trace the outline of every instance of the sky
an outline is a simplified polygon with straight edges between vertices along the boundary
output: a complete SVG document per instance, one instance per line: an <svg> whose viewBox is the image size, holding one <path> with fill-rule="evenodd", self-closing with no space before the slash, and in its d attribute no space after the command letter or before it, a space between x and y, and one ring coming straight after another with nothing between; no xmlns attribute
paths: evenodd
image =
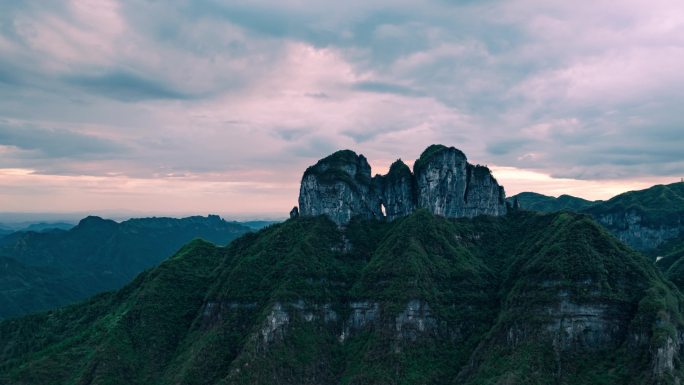
<svg viewBox="0 0 684 385"><path fill-rule="evenodd" d="M567 193L590 199L605 199L624 191L678 181L684 174L684 6L681 0L641 0L568 2L542 0L310 1L293 0L209 1L148 1L82 0L46 2L37 0L0 2L0 212L124 212L177 214L218 213L240 217L283 217L296 202L303 169L338 149L349 148L368 157L374 173L384 173L397 157L411 164L429 144L440 143L463 150L471 163L487 164L509 195L527 190L552 195Z"/></svg>

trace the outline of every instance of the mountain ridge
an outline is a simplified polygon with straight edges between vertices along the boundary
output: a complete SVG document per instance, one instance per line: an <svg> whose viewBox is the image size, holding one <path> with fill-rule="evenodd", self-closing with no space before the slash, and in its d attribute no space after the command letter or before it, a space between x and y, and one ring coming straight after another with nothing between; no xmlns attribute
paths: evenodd
<svg viewBox="0 0 684 385"><path fill-rule="evenodd" d="M442 145L430 145L414 164L413 173L400 159L392 164L387 175L377 175L371 178L371 168L366 158L350 150L340 150L322 159L306 169L301 180L298 213L304 216L326 215L339 225L346 225L354 216L367 219L384 218L391 220L407 215L417 209L424 208L435 214L453 218L483 215L502 215L506 214L505 192L486 166L469 164L463 151Z"/></svg>
<svg viewBox="0 0 684 385"><path fill-rule="evenodd" d="M512 206L516 198L521 208L549 212L567 210L589 214L621 240L636 249L648 252L656 250L668 242L684 235L684 183L677 182L672 184L662 185L656 185L646 189L625 192L605 201L585 201L575 197L568 196L564 202L559 198L548 197L537 193L521 193L507 199Z"/></svg>
<svg viewBox="0 0 684 385"><path fill-rule="evenodd" d="M252 229L225 221L216 216L201 217L197 216L180 219L160 217L132 219L120 223L95 216L90 216L83 219L69 231L59 230L44 232L17 232L0 239L0 254L5 262L3 273L0 277L0 318L15 316L67 304L106 290L118 289L142 271L152 267L178 250L182 245L196 237L203 237L211 241L224 244Z"/></svg>
<svg viewBox="0 0 684 385"><path fill-rule="evenodd" d="M558 197L549 196L533 192L521 192L506 199L509 204L513 207L517 203L520 207L524 209L545 212L552 212L564 210L579 211L602 201L592 201L576 197L566 194L559 195Z"/></svg>

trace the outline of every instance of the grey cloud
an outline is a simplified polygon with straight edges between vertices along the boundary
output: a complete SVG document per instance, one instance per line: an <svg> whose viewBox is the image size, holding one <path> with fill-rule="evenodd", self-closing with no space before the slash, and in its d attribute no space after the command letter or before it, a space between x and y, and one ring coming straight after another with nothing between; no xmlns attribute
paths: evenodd
<svg viewBox="0 0 684 385"><path fill-rule="evenodd" d="M0 145L10 146L29 151L36 151L40 157L53 158L93 159L122 156L129 150L126 146L118 142L69 130L40 128L27 126L13 126L0 122Z"/></svg>
<svg viewBox="0 0 684 385"><path fill-rule="evenodd" d="M327 138L319 136L315 136L304 141L300 141L288 148L289 152L293 153L299 157L319 159L330 154L336 150L340 149L338 144Z"/></svg>
<svg viewBox="0 0 684 385"><path fill-rule="evenodd" d="M507 155L513 153L519 153L520 150L524 150L525 148L529 148L532 142L531 140L523 139L507 139L505 140L501 140L490 143L487 145L486 150L489 154L496 155Z"/></svg>
<svg viewBox="0 0 684 385"><path fill-rule="evenodd" d="M295 141L300 139L307 134L312 131L311 128L275 128L273 132L278 137L284 140L289 142L291 141Z"/></svg>
<svg viewBox="0 0 684 385"><path fill-rule="evenodd" d="M292 38L308 42L316 46L343 45L352 41L369 40L377 25L384 23L391 23L406 20L407 16L398 11L381 10L372 12L368 15L358 15L353 12L357 4L351 3L339 5L349 12L346 17L337 13L343 9L334 10L327 6L291 7L279 2L275 2L271 4L251 4L245 3L241 4L210 1L211 2L190 3L185 6L185 13L198 18L222 18L258 34L276 38ZM345 28L351 26L354 35L345 36L340 33L340 28Z"/></svg>
<svg viewBox="0 0 684 385"><path fill-rule="evenodd" d="M185 3L180 8L185 17L200 21L204 19L226 20L249 31L255 36L271 38L302 41L317 47L340 47L345 49L368 48L372 54L363 60L370 59L372 65L389 64L398 57L429 48L429 37L425 30L437 25L454 25L454 20L450 16L442 16L429 11L425 12L405 4L393 3L389 6L375 5L371 3L350 1L345 3L329 4L309 4L305 7L278 2L235 3L231 2L210 1ZM395 26L403 31L403 35L394 39L378 35L378 29L384 26ZM161 38L166 39L179 33L175 25L165 25L154 32ZM129 14L138 20L137 25L146 24L148 18L141 14L138 7L128 7ZM432 19L425 20L426 15ZM177 40L183 39L178 35Z"/></svg>
<svg viewBox="0 0 684 385"><path fill-rule="evenodd" d="M375 140L382 135L390 133L397 133L411 128L411 125L419 124L422 116L418 115L419 116L408 116L405 120L400 117L393 117L387 116L385 120L379 121L374 121L372 125L368 123L359 123L359 125L342 131L341 134L354 140L355 143L360 144ZM397 111L398 116L401 111Z"/></svg>
<svg viewBox="0 0 684 385"><path fill-rule="evenodd" d="M342 132L342 134L354 140L355 143L363 143L368 141L378 136L380 132L369 129L349 129L351 130L346 130Z"/></svg>
<svg viewBox="0 0 684 385"><path fill-rule="evenodd" d="M85 100L87 107L68 109L59 119L68 127L74 114L90 124L105 123L111 130L124 129L139 144L161 135L171 138L145 150L132 149L127 172L149 173L156 161L172 171L211 172L247 165L245 152L226 151L219 143L248 140L243 136L232 136L234 130L252 125L261 127L280 159L324 156L342 146L339 141L381 149L391 158L389 141L396 147L411 148L418 140L465 146L469 158L500 165L540 169L547 173L583 178L600 178L677 173L683 170L677 148L684 146L681 114L682 92L669 87L644 90L632 99L588 98L573 94L580 87L589 88L603 78L556 79L552 76L574 74L575 65L587 63L607 52L639 51L638 38L602 43L556 39L540 26L546 15L552 26L570 27L574 34L592 36L594 26L570 10L524 2L442 0L419 4L412 2L349 2L332 5L307 4L306 8L289 2L261 1L240 4L220 1L186 2L121 1L128 34L126 43L159 54L164 63L157 66L132 57L118 57L105 64L71 63L69 67L51 72L40 67L52 59L32 53L12 29L12 15L43 11L37 7L0 5L0 35L25 47L25 57L0 57L0 98L29 106L18 119L50 120L67 97ZM366 79L349 85L340 74L340 88L325 88L313 83L304 89L277 90L277 85L260 83L278 73L279 66L288 59L286 50L292 41L329 49L349 66L353 79ZM5 128L0 131L0 142L15 141L18 147L52 156L107 157L124 150L120 144L66 130L27 129L21 137ZM240 116L242 125L223 124L224 136L202 135L216 129L191 118L177 122L197 135L183 134L167 116L179 116L177 110L193 114L190 104L209 101L200 108L204 114L247 99L255 116ZM349 108L348 115L331 114L335 120L327 128L322 114L310 121L295 108L274 111L252 107L280 91L290 91L308 100L304 108L334 110L355 98L378 107L382 111ZM204 85L194 80L179 84L174 59L191 63L222 63L197 70L208 79ZM111 108L108 115L85 111L88 107L170 99L179 103L144 104L133 118L133 106ZM431 122L446 110L466 117L467 125ZM552 126L546 135L526 134L523 129L544 124ZM16 117L17 109L7 102L0 115ZM417 134L389 136L420 125L426 127ZM41 100L24 90L30 85L43 92ZM598 32L615 27L617 36L623 36L619 25L605 24ZM60 8L49 11L68 20L68 10ZM400 99L404 102L386 107L377 101ZM235 58L239 65L228 68L222 64ZM564 127L560 122L576 119L576 126ZM187 159L177 159L180 148L188 154ZM429 98L432 104L411 104ZM608 82L598 93L613 86Z"/></svg>
<svg viewBox="0 0 684 385"><path fill-rule="evenodd" d="M313 93L307 93L304 95L311 98L320 99L327 99L331 96L324 92L315 92Z"/></svg>
<svg viewBox="0 0 684 385"><path fill-rule="evenodd" d="M162 99L192 99L193 96L178 90L160 80L147 78L130 72L122 71L109 71L102 74L94 75L71 75L64 78L66 83L80 87L90 92L118 100L123 101L132 101Z"/></svg>
<svg viewBox="0 0 684 385"><path fill-rule="evenodd" d="M241 26L264 34L278 37L289 36L306 29L306 26L310 25L311 20L299 13L285 13L282 8L270 7L247 6L240 4L225 4L205 3L193 7L198 14L206 16L211 15L224 17Z"/></svg>
<svg viewBox="0 0 684 385"><path fill-rule="evenodd" d="M15 86L19 84L16 73L11 72L6 69L0 67L0 84L8 85L11 86Z"/></svg>
<svg viewBox="0 0 684 385"><path fill-rule="evenodd" d="M364 82L360 82L353 85L353 88L360 91L379 93L384 93L395 94L405 96L422 96L422 93L412 88L396 84L381 82L366 81Z"/></svg>

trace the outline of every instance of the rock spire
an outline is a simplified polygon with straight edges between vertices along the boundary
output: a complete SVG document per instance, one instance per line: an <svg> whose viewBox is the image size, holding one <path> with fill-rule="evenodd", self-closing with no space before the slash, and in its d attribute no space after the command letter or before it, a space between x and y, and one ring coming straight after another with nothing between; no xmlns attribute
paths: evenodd
<svg viewBox="0 0 684 385"><path fill-rule="evenodd" d="M506 214L505 193L503 187L499 185L487 167L468 163L465 154L455 148L441 145L432 145L425 150L414 164L413 172L400 160L395 161L386 175L371 177L371 169L365 157L348 150L339 151L319 161L305 171L301 183L299 199L299 211L302 216L326 215L339 225L347 224L353 216L365 219L386 217L389 221L407 215L417 209L423 208L437 215L454 218L487 215L499 216Z"/></svg>

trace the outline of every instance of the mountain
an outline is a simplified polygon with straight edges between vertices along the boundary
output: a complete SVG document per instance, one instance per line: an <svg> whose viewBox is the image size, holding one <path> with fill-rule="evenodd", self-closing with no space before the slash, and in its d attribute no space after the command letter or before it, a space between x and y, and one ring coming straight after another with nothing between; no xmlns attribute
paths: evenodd
<svg viewBox="0 0 684 385"><path fill-rule="evenodd" d="M0 257L0 316L7 317L25 314L41 309L54 308L60 304L71 303L83 299L88 287L97 283L89 280L70 280L64 277L60 271L53 269L27 266L11 258Z"/></svg>
<svg viewBox="0 0 684 385"><path fill-rule="evenodd" d="M677 285L681 291L684 291L684 236L680 235L679 237L667 242L662 246L655 250L652 254L656 256L656 264L665 274L665 276Z"/></svg>
<svg viewBox="0 0 684 385"><path fill-rule="evenodd" d="M54 229L61 230L69 230L74 227L74 224L62 222L57 222L51 223L42 222L38 223L33 223L29 225L25 228L19 231L31 231L38 232L56 230Z"/></svg>
<svg viewBox="0 0 684 385"><path fill-rule="evenodd" d="M517 200L519 206L523 209L544 212L555 212L564 210L578 212L602 201L595 202L564 194L557 197L548 196L532 192L524 192L505 199L512 207Z"/></svg>
<svg viewBox="0 0 684 385"><path fill-rule="evenodd" d="M505 193L487 167L468 163L465 154L456 148L433 144L425 150L414 164L413 172L400 160L396 161L385 176L377 175L371 179L371 168L365 157L348 150L339 151L319 161L304 172L299 195L299 211L304 216L326 215L338 224L346 224L354 217L369 219L386 217L391 220L407 215L417 209L423 208L435 214L453 218L483 215L502 215L506 214Z"/></svg>
<svg viewBox="0 0 684 385"><path fill-rule="evenodd" d="M0 312L0 318L6 318L55 307L81 300L96 293L119 288L128 282L140 272L156 265L175 252L184 244L197 237L223 245L252 229L238 224L227 222L217 216L178 218L154 218L132 219L119 223L97 217L88 217L80 221L78 225L67 231L55 230L44 232L15 232L0 240Z"/></svg>
<svg viewBox="0 0 684 385"><path fill-rule="evenodd" d="M281 221L265 220L253 220L255 221L234 222L235 223L248 227L253 230L258 230L276 223L278 223Z"/></svg>
<svg viewBox="0 0 684 385"><path fill-rule="evenodd" d="M1 238L14 232L14 231L16 231L11 228L2 224L0 224L0 238Z"/></svg>
<svg viewBox="0 0 684 385"><path fill-rule="evenodd" d="M644 250L654 249L662 245L667 241L684 234L684 183L680 182L667 185L657 185L644 190L634 191L621 194L607 201L589 207L584 212L591 214L596 220L607 228L622 241L637 249Z"/></svg>
<svg viewBox="0 0 684 385"><path fill-rule="evenodd" d="M243 236L223 248L197 239L155 268L142 273L119 291L98 295L85 302L49 312L0 322L0 383L19 384L479 384L680 384L684 298L673 284L664 278L649 259L621 243L587 215L567 212L544 214L513 209L505 215L450 218L432 212L437 206L418 208L395 218L364 218L365 211L344 223L337 223L350 209L343 199L337 209L320 215L303 214ZM329 199L369 197L348 187L358 182L353 168L330 178ZM433 188L458 185L453 174L436 172ZM463 194L454 202L438 197L459 207Z"/></svg>
<svg viewBox="0 0 684 385"><path fill-rule="evenodd" d="M680 182L667 185L656 185L647 189L627 192L616 196L606 201L588 201L566 195L555 198L528 192L522 193L506 199L512 206L516 199L521 208L530 210L546 212L553 212L565 210L590 214L598 222L604 226L619 239L634 248L639 250L657 254L662 252L658 249L669 241L674 240L684 235L684 182Z"/></svg>
<svg viewBox="0 0 684 385"><path fill-rule="evenodd" d="M16 223L4 223L0 224L0 238L7 235L17 232L25 232L29 231L38 232L58 230L68 230L74 227L74 224L65 222L22 222Z"/></svg>
<svg viewBox="0 0 684 385"><path fill-rule="evenodd" d="M445 219L421 209L394 221L352 221L343 229L326 217L299 217L238 239L225 248L195 240L157 268L144 273L118 292L102 294L84 303L57 310L0 323L0 382L10 384L147 384L388 384L483 384L487 383L638 384L672 383L682 375L679 364L682 295L642 256L622 245L587 216L567 213L541 215L527 212L471 219Z"/></svg>

